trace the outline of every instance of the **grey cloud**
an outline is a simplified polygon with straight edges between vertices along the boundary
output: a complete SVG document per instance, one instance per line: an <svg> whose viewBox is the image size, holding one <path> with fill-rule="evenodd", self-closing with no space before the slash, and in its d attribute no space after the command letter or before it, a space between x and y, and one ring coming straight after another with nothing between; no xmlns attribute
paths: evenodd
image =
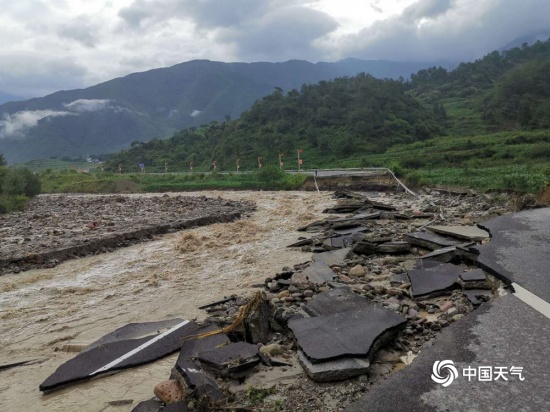
<svg viewBox="0 0 550 412"><path fill-rule="evenodd" d="M522 2L487 0L454 0L448 3L447 8L431 0L421 0L405 10L402 15L378 22L358 33L339 39L333 47L333 57L337 58L354 56L358 58L423 61L444 60L459 61L477 59L517 38L544 30L550 27L550 3L546 0L526 0Z"/></svg>
<svg viewBox="0 0 550 412"><path fill-rule="evenodd" d="M59 27L57 29L58 36L76 41L86 47L92 48L96 46L98 42L98 37L97 32L100 30L98 26L88 18L84 16L76 18L69 22L64 23Z"/></svg>
<svg viewBox="0 0 550 412"><path fill-rule="evenodd" d="M415 21L419 20L423 18L432 18L445 13L445 12L451 8L452 0L419 0L419 1L406 8L402 13L402 18L409 19Z"/></svg>
<svg viewBox="0 0 550 412"><path fill-rule="evenodd" d="M132 4L120 10L118 16L132 28L145 27L170 19L178 19L191 20L200 29L210 29L236 27L277 10L283 7L311 3L305 0L177 0L135 0Z"/></svg>
<svg viewBox="0 0 550 412"><path fill-rule="evenodd" d="M303 59L316 59L319 53L314 44L315 40L335 30L338 26L336 21L324 13L303 7L285 7L266 15L261 19L239 28L224 30L219 33L218 39L236 45L238 54L249 60L283 60L296 58Z"/></svg>
<svg viewBox="0 0 550 412"><path fill-rule="evenodd" d="M110 99L79 99L72 102L63 104L64 107L70 110L78 112L89 112L101 110L106 108L110 105L111 101Z"/></svg>
<svg viewBox="0 0 550 412"><path fill-rule="evenodd" d="M37 110L35 111L22 111L11 115L5 114L3 119L0 122L0 138L17 138L24 137L24 132L29 129L36 126L40 120L55 117L71 115L71 113L64 111L42 110Z"/></svg>
<svg viewBox="0 0 550 412"><path fill-rule="evenodd" d="M72 58L67 57L59 58L54 58L36 53L30 55L3 55L0 59L0 90L6 92L20 95L26 97L33 97L42 96L63 89L69 89L80 88L84 86L84 79L87 74L87 69L75 63Z"/></svg>
<svg viewBox="0 0 550 412"><path fill-rule="evenodd" d="M373 10L379 13L383 13L383 9L380 7L379 7L377 2L375 3L371 3L370 6Z"/></svg>
<svg viewBox="0 0 550 412"><path fill-rule="evenodd" d="M227 27L236 26L253 16L259 15L267 11L275 2L252 0L222 1L214 0L194 1L183 1L179 2L178 10L182 15L186 15L192 18L198 26L205 28Z"/></svg>
<svg viewBox="0 0 550 412"><path fill-rule="evenodd" d="M117 15L124 20L129 26L136 28L141 26L142 22L152 15L152 11L148 6L146 1L137 0L129 6L121 9Z"/></svg>
<svg viewBox="0 0 550 412"><path fill-rule="evenodd" d="M165 25L167 21L177 19L192 22L199 36L207 36L215 40L218 45L226 45L233 51L237 59L249 61L258 59L279 61L291 58L317 59L319 54L312 42L336 29L337 25L336 21L325 13L305 7L316 2L309 0L158 0L135 0L132 4L119 12L119 17L125 22L126 26L135 29L151 28L156 25Z"/></svg>

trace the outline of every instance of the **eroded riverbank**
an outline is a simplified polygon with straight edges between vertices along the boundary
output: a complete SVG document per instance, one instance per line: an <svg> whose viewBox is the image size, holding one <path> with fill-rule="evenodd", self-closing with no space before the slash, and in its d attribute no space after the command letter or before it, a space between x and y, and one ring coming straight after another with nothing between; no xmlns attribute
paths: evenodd
<svg viewBox="0 0 550 412"><path fill-rule="evenodd" d="M0 410L55 411L77 410L86 411L123 411L131 409L129 404L113 405L108 402L133 399L134 403L151 396L151 382L163 381L174 360L174 356L159 362L81 384L44 396L38 390L38 385L61 364L75 355L59 350L67 343L89 343L102 335L130 322L154 321L176 317L192 318L206 316L197 307L233 293L246 294L250 287L281 268L309 260L309 254L285 247L296 239L295 228L322 216L321 211L333 203L329 193L303 192L188 192L181 196L218 196L231 201L254 200L258 209L247 220L226 224L222 223L160 236L151 242L141 243L107 253L66 261L53 268L35 269L16 274L0 276L0 315L1 321L0 358L11 362L20 359L38 359L39 363L2 371L0 387Z"/></svg>

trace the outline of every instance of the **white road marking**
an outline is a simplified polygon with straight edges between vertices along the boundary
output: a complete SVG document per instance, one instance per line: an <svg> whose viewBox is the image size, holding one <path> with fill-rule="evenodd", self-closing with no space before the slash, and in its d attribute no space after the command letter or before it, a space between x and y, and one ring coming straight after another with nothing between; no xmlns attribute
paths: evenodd
<svg viewBox="0 0 550 412"><path fill-rule="evenodd" d="M512 286L515 291L514 295L533 308L548 318L550 318L550 304L521 286L516 283L512 283Z"/></svg>
<svg viewBox="0 0 550 412"><path fill-rule="evenodd" d="M101 368L89 374L88 376L92 376L99 373L104 372L115 366L125 360L149 346L166 336L177 330L190 322L187 320L182 322L161 334L158 335L134 349L109 363Z"/></svg>

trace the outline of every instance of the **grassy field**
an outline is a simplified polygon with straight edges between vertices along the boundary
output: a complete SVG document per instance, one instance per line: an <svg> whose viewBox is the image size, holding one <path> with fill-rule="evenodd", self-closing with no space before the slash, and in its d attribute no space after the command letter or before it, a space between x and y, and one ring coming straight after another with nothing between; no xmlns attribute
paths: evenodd
<svg viewBox="0 0 550 412"><path fill-rule="evenodd" d="M100 173L78 173L74 171L66 170L57 172L51 171L43 172L41 176L43 193L109 193L142 192L187 191L215 189L228 190L296 190L303 184L306 175L287 175L280 178L266 178L256 173L244 174L174 174L122 174Z"/></svg>
<svg viewBox="0 0 550 412"><path fill-rule="evenodd" d="M41 172L50 169L54 171L58 171L67 169L72 170L94 171L99 168L99 165L95 163L90 163L83 160L81 161L67 161L55 159L38 159L24 163L13 165L16 166L24 167L34 172Z"/></svg>

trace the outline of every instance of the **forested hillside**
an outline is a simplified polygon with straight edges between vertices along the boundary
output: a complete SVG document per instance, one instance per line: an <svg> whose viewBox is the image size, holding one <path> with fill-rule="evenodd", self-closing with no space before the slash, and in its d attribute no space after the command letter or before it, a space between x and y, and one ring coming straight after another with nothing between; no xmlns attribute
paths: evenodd
<svg viewBox="0 0 550 412"><path fill-rule="evenodd" d="M76 157L115 152L128 147L133 140L148 141L155 137L166 137L183 128L201 126L214 120L221 121L227 117L236 118L257 100L273 91L275 86L282 88L285 92L302 85L367 71L381 77L406 77L426 64L418 62L411 63L347 59L333 63L312 63L305 61L294 60L281 63L228 63L198 60L183 63L170 67L135 73L84 89L62 91L40 98L0 104L0 149L10 164L40 158L59 157Z"/></svg>
<svg viewBox="0 0 550 412"><path fill-rule="evenodd" d="M215 160L218 170L235 170L238 158L243 169L255 167L259 157L277 165L278 153L295 158L297 149L303 149L304 166L309 167L329 166L349 157L357 158L383 152L393 146L427 139L438 135L447 140L457 135L463 136L509 130L534 129L549 129L550 122L550 40L501 52L493 52L474 62L461 64L451 71L438 67L423 69L412 75L410 81L380 80L364 74L303 86L300 90L294 89L286 93L280 89L258 101L237 119L211 123L206 127L184 129L167 139L156 139L148 143L135 141L130 149L113 156L107 167L114 171L122 167L127 171L136 170L138 162L142 162L151 170L163 170L166 162L172 170L188 170L191 163L198 170L213 170Z"/></svg>
<svg viewBox="0 0 550 412"><path fill-rule="evenodd" d="M165 161L172 167L180 170L192 163L202 169L212 168L214 160L221 169L233 169L237 159L244 168L249 168L256 164L258 156L273 160L280 154L294 155L296 149L304 149L307 156L318 158L345 157L357 152L382 152L393 144L417 141L442 133L440 114L436 114L407 93L407 85L401 81L376 79L369 75L362 74L351 78L340 78L333 81L323 81L316 85L304 85L299 91L295 89L285 94L280 89L260 100L237 120L211 123L208 127L184 130L167 139L156 139L147 143L134 142L131 149L114 156L110 163L111 169L121 164L127 171L142 161L148 166L163 165Z"/></svg>

